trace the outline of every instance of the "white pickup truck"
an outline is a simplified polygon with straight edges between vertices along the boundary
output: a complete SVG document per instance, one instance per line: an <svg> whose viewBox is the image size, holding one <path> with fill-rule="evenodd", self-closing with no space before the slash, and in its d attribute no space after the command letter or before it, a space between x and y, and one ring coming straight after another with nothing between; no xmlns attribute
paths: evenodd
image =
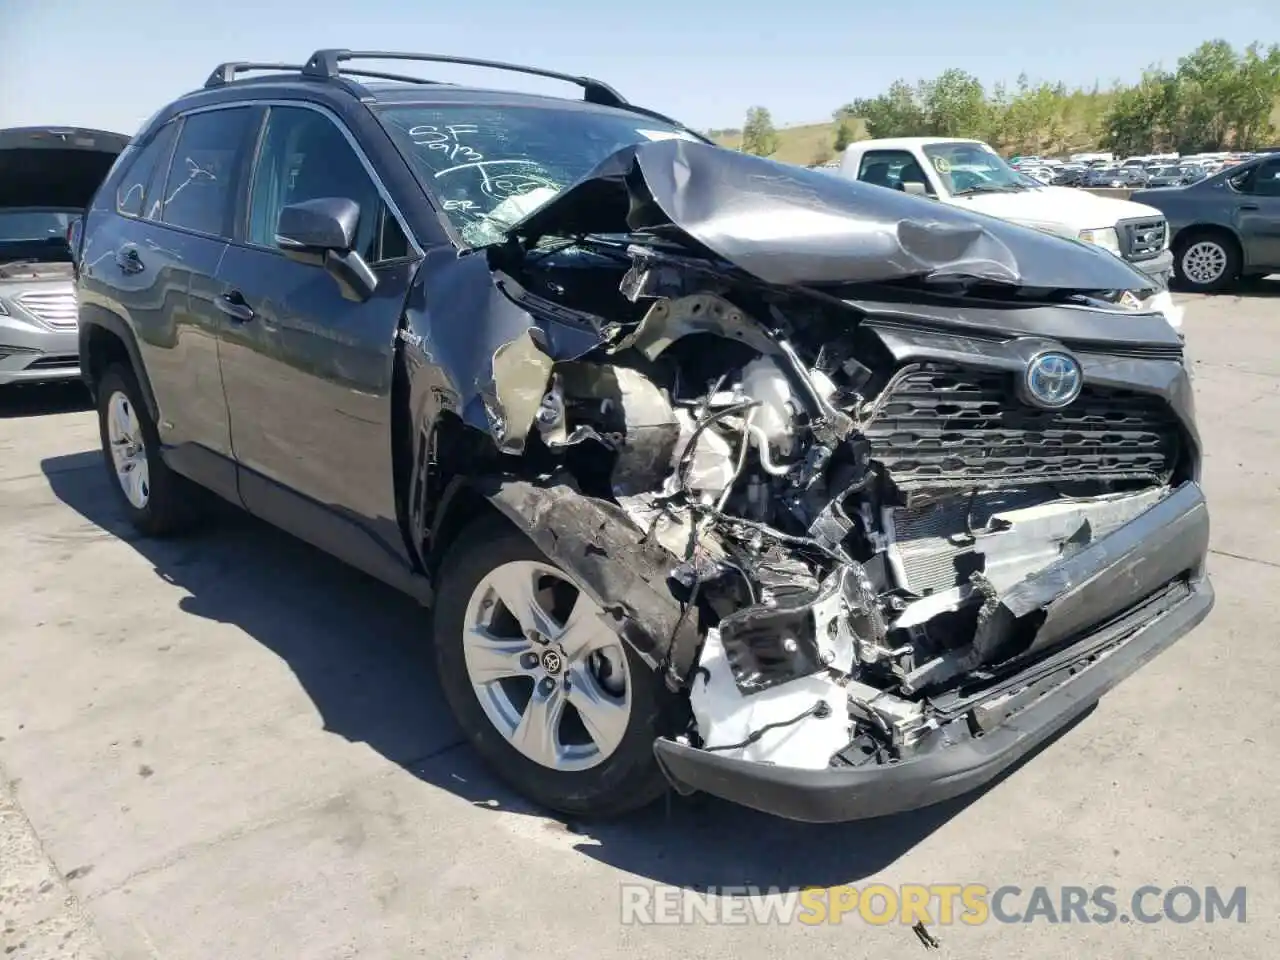
<svg viewBox="0 0 1280 960"><path fill-rule="evenodd" d="M1152 305L1165 311L1173 325L1179 326L1180 311L1175 311L1167 290L1173 264L1168 226L1164 215L1155 208L1134 202L1098 196L1076 188L1047 186L1014 170L987 144L976 140L912 137L858 141L849 146L843 156L839 173L850 178L923 195L1065 237L1095 244L1126 260L1152 280L1161 303Z"/></svg>

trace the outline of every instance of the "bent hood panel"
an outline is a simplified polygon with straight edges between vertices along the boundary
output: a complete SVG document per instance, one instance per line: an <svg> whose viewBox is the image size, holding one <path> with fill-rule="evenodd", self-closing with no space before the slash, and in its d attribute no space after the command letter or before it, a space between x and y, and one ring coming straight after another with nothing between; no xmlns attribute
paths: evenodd
<svg viewBox="0 0 1280 960"><path fill-rule="evenodd" d="M889 281L908 277L966 275L1033 288L1099 291L1149 288L1151 281L1106 251L1056 237L989 216L869 184L695 142L670 140L628 146L606 159L594 171L512 227L509 233L530 239L549 234L605 233L674 227L711 252L767 283L815 285Z"/></svg>
<svg viewBox="0 0 1280 960"><path fill-rule="evenodd" d="M12 128L0 131L0 208L39 207L84 209L130 138L121 134L77 128Z"/></svg>

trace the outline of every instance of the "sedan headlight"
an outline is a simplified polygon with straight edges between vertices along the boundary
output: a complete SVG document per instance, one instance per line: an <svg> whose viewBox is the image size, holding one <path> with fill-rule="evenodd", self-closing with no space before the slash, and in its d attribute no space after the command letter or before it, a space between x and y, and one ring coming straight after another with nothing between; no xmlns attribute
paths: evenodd
<svg viewBox="0 0 1280 960"><path fill-rule="evenodd" d="M1106 249L1117 256L1121 255L1117 231L1112 227L1106 227L1082 230L1079 234L1079 239Z"/></svg>

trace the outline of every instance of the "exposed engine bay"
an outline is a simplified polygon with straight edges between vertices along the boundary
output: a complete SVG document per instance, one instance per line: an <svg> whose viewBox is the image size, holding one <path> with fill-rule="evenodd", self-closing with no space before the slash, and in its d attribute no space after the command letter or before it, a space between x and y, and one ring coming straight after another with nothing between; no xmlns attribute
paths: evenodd
<svg viewBox="0 0 1280 960"><path fill-rule="evenodd" d="M575 359L552 361L533 328L496 355L490 421L504 448L538 465L541 476L622 511L647 544L669 555L668 584L699 644L689 670L668 669L669 684L688 693L692 716L687 743L726 756L804 769L893 761L974 694L1061 646L1063 630L1039 631L1044 614L1011 617L1000 601L1020 585L1127 523L1169 495L1184 437L1166 402L1154 394L1084 385L1069 403L1054 407L1027 396L1021 370L937 358L897 359L858 303L754 284L654 246L600 241L532 252L519 270L519 301L532 311L580 311L600 333L600 345ZM579 259L614 265L609 285ZM1026 337L1027 351L1045 345Z"/></svg>
<svg viewBox="0 0 1280 960"><path fill-rule="evenodd" d="M420 446L407 537L416 544L435 537L430 506L456 484L471 484L593 598L614 630L687 709L653 748L670 782L807 820L903 809L989 779L995 769L978 740L997 745L1004 766L1157 650L1185 633L1213 604L1203 565L1209 537L1190 384L1178 330L1155 308L1145 278L1108 252L900 194L693 143L667 141L623 149L508 229L506 239L441 267L434 304L410 313L409 347L444 351L419 365L456 371L445 384L419 378L418 404L445 412ZM910 782L886 793L846 783L891 767ZM484 318L463 341L452 329Z"/></svg>

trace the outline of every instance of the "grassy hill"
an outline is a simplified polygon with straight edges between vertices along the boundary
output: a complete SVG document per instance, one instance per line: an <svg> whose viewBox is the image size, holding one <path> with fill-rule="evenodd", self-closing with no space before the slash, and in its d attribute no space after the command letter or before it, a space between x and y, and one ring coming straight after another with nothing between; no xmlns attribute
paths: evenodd
<svg viewBox="0 0 1280 960"><path fill-rule="evenodd" d="M778 128L779 147L772 159L803 165L808 165L834 157L833 145L838 124L828 122ZM717 143L737 150L741 144L741 130L729 131L713 131L712 136ZM855 121L850 124L854 139L867 137L865 128L861 121Z"/></svg>
<svg viewBox="0 0 1280 960"><path fill-rule="evenodd" d="M833 145L838 124L827 122L783 127L777 130L779 145L773 159L808 166L834 157ZM1062 139L1071 149L1081 151L1092 149L1091 139L1083 129L1067 129ZM719 144L737 150L741 144L741 130L736 130L711 131L712 138ZM861 119L850 122L854 139L863 139L869 136ZM1271 122L1276 129L1280 131L1280 99L1271 114ZM1280 141L1280 134L1275 138Z"/></svg>

